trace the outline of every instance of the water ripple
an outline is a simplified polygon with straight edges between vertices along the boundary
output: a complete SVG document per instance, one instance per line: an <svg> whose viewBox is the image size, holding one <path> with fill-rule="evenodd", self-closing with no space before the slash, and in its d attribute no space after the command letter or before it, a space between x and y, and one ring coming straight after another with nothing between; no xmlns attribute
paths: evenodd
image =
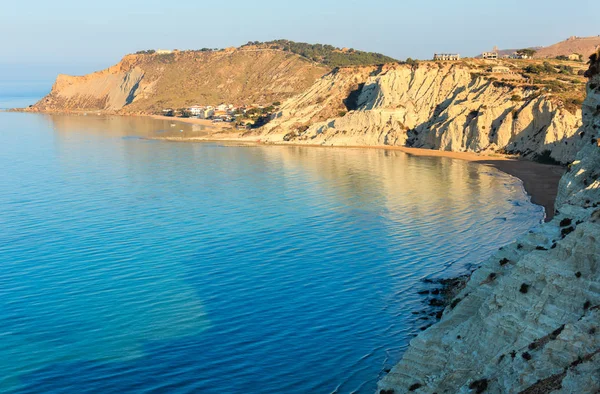
<svg viewBox="0 0 600 394"><path fill-rule="evenodd" d="M489 168L445 158L412 157L396 151L286 147L221 147L215 144L149 143L134 137L169 128L143 119L56 117L0 113L4 143L0 149L0 163L4 169L0 207L0 392L288 392L373 393L378 376L397 361L410 339L428 320L416 321L411 312L422 309L426 301L416 292L424 287L423 278L456 275L541 220L543 211L529 202L517 180Z"/></svg>

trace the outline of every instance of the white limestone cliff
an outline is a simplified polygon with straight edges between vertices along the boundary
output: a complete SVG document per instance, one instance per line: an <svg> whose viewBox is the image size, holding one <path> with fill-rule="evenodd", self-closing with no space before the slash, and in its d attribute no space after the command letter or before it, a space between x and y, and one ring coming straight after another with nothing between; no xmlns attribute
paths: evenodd
<svg viewBox="0 0 600 394"><path fill-rule="evenodd" d="M401 361L379 382L378 392L387 394L412 392L419 393L597 393L600 389L600 143L600 75L594 75L587 86L587 97L583 106L583 125L578 132L581 148L561 181L556 205L558 214L552 221L541 225L512 244L501 249L473 273L465 288L446 311L440 321L412 340Z"/></svg>
<svg viewBox="0 0 600 394"><path fill-rule="evenodd" d="M581 112L571 113L565 109L560 101L529 86L492 81L471 73L469 68L461 65L427 63L414 67L398 64L375 67L338 69L318 80L309 90L286 101L274 120L258 131L261 141L277 143L285 142L327 145L386 145L407 146L453 151L486 152L506 152L531 157L548 155L557 161L566 163L572 160L580 145L576 133L581 124Z"/></svg>

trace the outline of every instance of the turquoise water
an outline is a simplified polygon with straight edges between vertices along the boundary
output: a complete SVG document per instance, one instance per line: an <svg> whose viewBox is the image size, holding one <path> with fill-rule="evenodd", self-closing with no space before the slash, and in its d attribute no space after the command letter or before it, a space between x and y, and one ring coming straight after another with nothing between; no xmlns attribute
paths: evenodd
<svg viewBox="0 0 600 394"><path fill-rule="evenodd" d="M0 94L0 110L3 110L15 108L24 108L34 104L46 94L40 92L34 96L27 94L22 95L18 96L7 96ZM0 91L2 90L0 85Z"/></svg>
<svg viewBox="0 0 600 394"><path fill-rule="evenodd" d="M170 392L237 393L374 392L377 378L397 361L408 342L427 321L416 321L412 312L422 310L428 301L416 293L426 288L421 279L459 274L543 219L543 211L529 202L518 180L490 168L446 158L413 157L397 151L292 147L250 147L205 143L177 143L148 140L140 136L203 132L197 128L146 119L0 113L0 168L0 382L0 392Z"/></svg>

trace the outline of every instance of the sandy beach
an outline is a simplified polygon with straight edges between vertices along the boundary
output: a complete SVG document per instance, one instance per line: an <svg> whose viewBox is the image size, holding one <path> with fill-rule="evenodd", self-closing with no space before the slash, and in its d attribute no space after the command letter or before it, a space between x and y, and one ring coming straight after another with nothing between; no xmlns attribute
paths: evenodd
<svg viewBox="0 0 600 394"><path fill-rule="evenodd" d="M173 117L158 115L147 115L154 119L161 120L167 120L171 121L204 126L208 128L212 128L217 131L220 131L232 128L232 124L230 123L222 122L214 123L210 120L205 119L191 118Z"/></svg>
<svg viewBox="0 0 600 394"><path fill-rule="evenodd" d="M397 149L413 155L424 156L439 156L452 158L474 162L493 167L512 176L519 178L523 183L524 188L531 197L532 203L543 206L546 212L546 221L550 221L554 216L555 212L554 205L558 190L558 185L561 178L565 171L565 168L555 165L549 165L500 155L496 156L484 155L479 155L474 153L438 151L423 149L401 147Z"/></svg>

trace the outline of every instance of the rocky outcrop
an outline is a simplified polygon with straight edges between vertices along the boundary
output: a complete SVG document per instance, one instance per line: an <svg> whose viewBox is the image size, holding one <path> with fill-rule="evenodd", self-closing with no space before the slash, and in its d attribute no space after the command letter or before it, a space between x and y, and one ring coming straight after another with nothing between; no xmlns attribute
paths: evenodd
<svg viewBox="0 0 600 394"><path fill-rule="evenodd" d="M458 64L423 63L416 67L396 64L373 68L338 69L319 80L307 91L286 101L274 120L257 132L262 142L285 142L328 145L386 145L409 146L442 150L490 153L501 152L533 158L550 158L563 163L571 161L580 146L579 137L575 135L581 124L581 112L568 112L560 100L529 85L495 81L471 72L469 67Z"/></svg>
<svg viewBox="0 0 600 394"><path fill-rule="evenodd" d="M467 285L443 314L442 320L414 339L402 359L379 384L379 393L457 393L505 393L597 393L600 389L600 144L600 75L591 72L583 107L583 125L578 132L582 147L562 179L556 204L557 215L550 223L542 224L510 245L502 248L473 273Z"/></svg>
<svg viewBox="0 0 600 394"><path fill-rule="evenodd" d="M156 113L165 108L180 108L198 104L215 105L225 102L242 105L255 103L269 105L275 101L281 101L307 89L330 69L294 54L275 50L233 50L224 51L185 51L162 54L142 54L125 56L120 63L105 70L83 76L59 75L50 94L32 107L33 111L57 111L61 112L84 111L99 111L125 114Z"/></svg>

